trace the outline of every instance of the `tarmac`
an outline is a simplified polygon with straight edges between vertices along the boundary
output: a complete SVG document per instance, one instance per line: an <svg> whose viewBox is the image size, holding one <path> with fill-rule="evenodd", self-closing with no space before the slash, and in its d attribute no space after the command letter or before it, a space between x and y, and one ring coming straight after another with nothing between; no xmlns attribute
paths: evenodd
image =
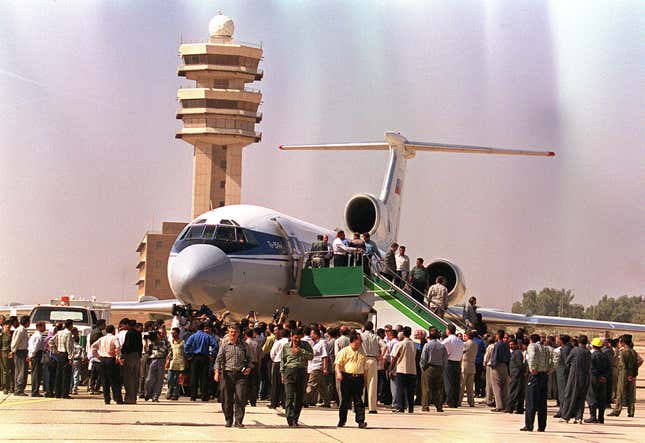
<svg viewBox="0 0 645 443"><path fill-rule="evenodd" d="M393 414L385 407L380 407L377 415L366 414L367 429L358 429L351 413L346 428L337 428L338 410L314 407L303 409L300 428L289 428L281 410L268 409L265 402L259 402L257 407L247 407L244 421L246 429L225 428L220 404L213 402L170 401L163 399L157 403L140 401L135 405L105 405L101 396L91 396L85 393L84 391L70 400L6 396L0 393L0 438L3 442L34 441L89 442L186 442L205 441L228 442L344 442L376 443L451 442L505 443L514 441L531 442L570 442L574 440L589 442L645 442L645 401L641 395L636 407L636 418L627 418L625 409L620 417L607 417L604 425L592 424L565 424L552 417L556 410L554 402L549 402L548 426L545 433L518 431L525 424L523 415L490 412L490 408L479 404L475 407L446 408L444 413L421 412L420 407L412 414Z"/></svg>

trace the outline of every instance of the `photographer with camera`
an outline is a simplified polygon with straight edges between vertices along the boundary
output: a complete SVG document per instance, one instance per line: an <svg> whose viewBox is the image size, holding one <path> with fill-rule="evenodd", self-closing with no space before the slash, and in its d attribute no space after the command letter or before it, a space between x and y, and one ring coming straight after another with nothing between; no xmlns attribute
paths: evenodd
<svg viewBox="0 0 645 443"><path fill-rule="evenodd" d="M164 380L166 359L170 349L170 344L166 335L165 327L163 324L154 328L148 332L148 345L146 351L148 357L147 372L145 380L145 401L152 400L154 403L159 401Z"/></svg>

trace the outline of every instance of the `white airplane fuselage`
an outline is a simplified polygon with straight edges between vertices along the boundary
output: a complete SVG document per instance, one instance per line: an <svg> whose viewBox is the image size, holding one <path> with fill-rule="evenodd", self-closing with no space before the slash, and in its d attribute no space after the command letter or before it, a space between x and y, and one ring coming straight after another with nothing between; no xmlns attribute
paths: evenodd
<svg viewBox="0 0 645 443"><path fill-rule="evenodd" d="M261 318L268 319L274 310L283 306L289 307L291 317L309 321L363 321L371 308L357 298L317 299L305 299L294 291L299 263L294 257L303 256L316 236L327 234L333 240L335 232L263 207L248 205L231 205L212 210L198 217L186 227L178 237L170 254L168 265L168 278L175 296L184 303L197 307L203 304L217 311L228 310L237 318L247 315L250 309L256 311Z"/></svg>

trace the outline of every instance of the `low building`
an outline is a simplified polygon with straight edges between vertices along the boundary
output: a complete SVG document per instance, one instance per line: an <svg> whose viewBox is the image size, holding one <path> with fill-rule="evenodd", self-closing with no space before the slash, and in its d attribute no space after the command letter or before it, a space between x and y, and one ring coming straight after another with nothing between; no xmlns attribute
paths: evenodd
<svg viewBox="0 0 645 443"><path fill-rule="evenodd" d="M139 252L139 261L136 267L138 269L137 292L139 299L144 296L151 296L161 299L170 299L174 298L168 281L167 272L168 259L172 246L181 230L186 226L187 222L162 222L162 227L161 232L155 231L150 231L146 232L136 251Z"/></svg>

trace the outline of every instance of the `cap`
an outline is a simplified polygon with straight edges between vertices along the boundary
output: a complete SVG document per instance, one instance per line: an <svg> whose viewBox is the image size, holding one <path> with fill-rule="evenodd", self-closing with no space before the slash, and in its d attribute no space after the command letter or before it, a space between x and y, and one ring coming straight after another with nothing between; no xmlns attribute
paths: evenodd
<svg viewBox="0 0 645 443"><path fill-rule="evenodd" d="M602 347L602 339L598 337L597 337L593 339L591 343L593 347Z"/></svg>

